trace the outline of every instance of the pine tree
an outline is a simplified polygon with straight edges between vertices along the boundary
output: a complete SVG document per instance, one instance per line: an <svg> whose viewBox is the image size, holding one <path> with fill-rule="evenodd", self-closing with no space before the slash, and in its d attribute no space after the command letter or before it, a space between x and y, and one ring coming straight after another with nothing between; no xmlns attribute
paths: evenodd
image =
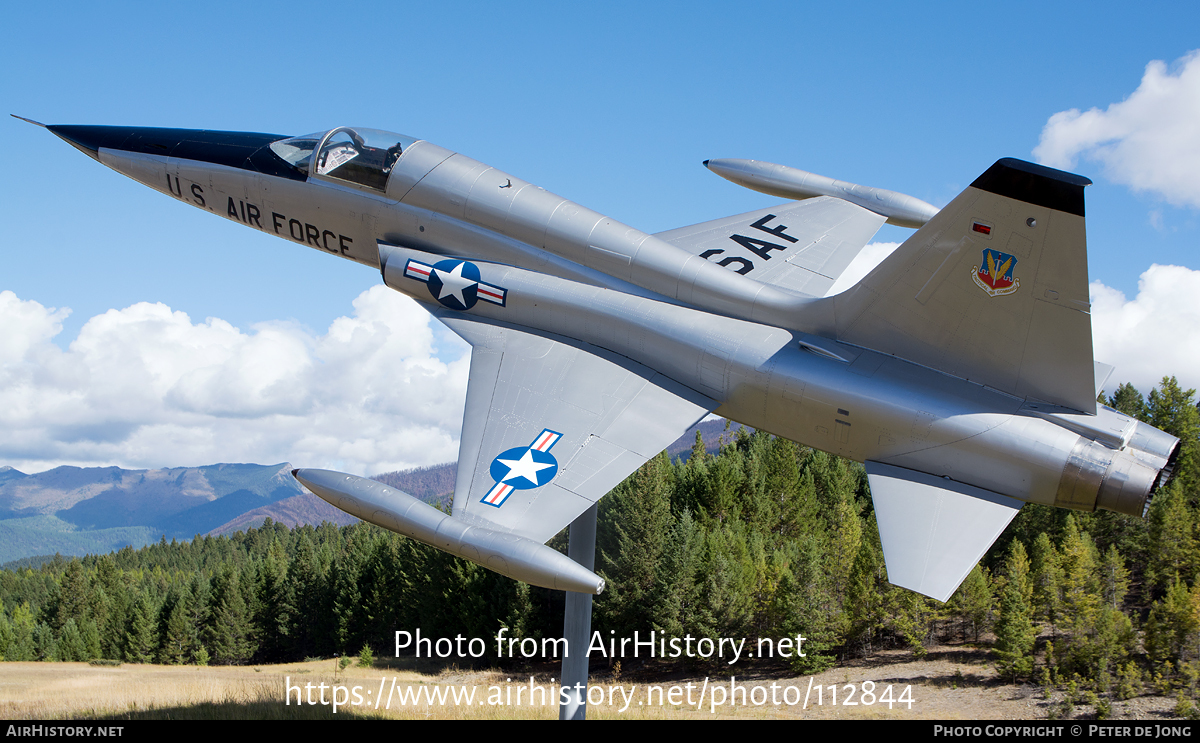
<svg viewBox="0 0 1200 743"><path fill-rule="evenodd" d="M13 638L13 633L11 624L4 609L3 602L0 602L0 661L7 660L6 655Z"/></svg>
<svg viewBox="0 0 1200 743"><path fill-rule="evenodd" d="M694 441L691 449L689 461L697 463L703 463L708 456L706 447L700 430L697 428Z"/></svg>
<svg viewBox="0 0 1200 743"><path fill-rule="evenodd" d="M1060 613L1062 573L1058 552L1045 532L1040 532L1035 540L1032 552L1031 569L1033 584L1033 613L1035 618L1043 618L1056 628Z"/></svg>
<svg viewBox="0 0 1200 743"><path fill-rule="evenodd" d="M650 460L601 502L598 532L598 567L610 587L597 601L597 611L608 628L629 637L636 628L644 630L653 625L662 597L658 590L660 569L666 541L674 522L670 506L670 463L663 452Z"/></svg>
<svg viewBox="0 0 1200 743"><path fill-rule="evenodd" d="M369 644L364 643L358 655L357 666L363 668L371 668L374 664L374 655Z"/></svg>
<svg viewBox="0 0 1200 743"><path fill-rule="evenodd" d="M779 476L772 477L772 437L764 432L747 433L746 429L740 428L736 441L743 473L739 495L739 517L753 533L766 537L770 536L778 522L781 496L776 491L784 484ZM786 463L786 454L779 458Z"/></svg>
<svg viewBox="0 0 1200 743"><path fill-rule="evenodd" d="M704 534L702 555L696 576L697 586L697 601L693 619L695 633L710 638L744 636L748 633L756 608L756 576L749 542L740 522L720 525Z"/></svg>
<svg viewBox="0 0 1200 743"><path fill-rule="evenodd" d="M52 628L45 622L38 622L34 629L34 659L41 661L56 661L60 660L58 653L58 643Z"/></svg>
<svg viewBox="0 0 1200 743"><path fill-rule="evenodd" d="M408 567L400 556L402 536L381 533L375 541L371 552L363 566L360 576L362 635L366 642L377 645L385 645L403 624L400 618L401 607L397 606L397 599L406 588Z"/></svg>
<svg viewBox="0 0 1200 743"><path fill-rule="evenodd" d="M199 665L207 665L210 656L203 647L204 638L212 615L211 606L212 591L209 580L201 575L194 575L187 592L188 599L185 607L188 632L188 642L192 660ZM204 650L203 658L204 662L200 661L200 650Z"/></svg>
<svg viewBox="0 0 1200 743"><path fill-rule="evenodd" d="M66 621L59 636L58 649L58 659L65 662L79 662L89 660L88 649L74 619L70 618Z"/></svg>
<svg viewBox="0 0 1200 743"><path fill-rule="evenodd" d="M740 452L734 447L725 447L719 456L706 463L706 476L701 494L698 512L702 522L708 528L729 521L739 520L741 516L741 494L745 485L745 473L742 465Z"/></svg>
<svg viewBox="0 0 1200 743"><path fill-rule="evenodd" d="M264 660L276 663L285 659L292 643L290 635L293 623L293 614L296 610L290 590L287 571L288 559L280 539L272 539L267 555L262 564L258 593L259 604L261 609L257 614L257 636L261 638L260 652Z"/></svg>
<svg viewBox="0 0 1200 743"><path fill-rule="evenodd" d="M856 645L866 656L874 652L876 641L885 628L890 604L893 600L896 589L887 583L882 550L877 537L878 532L872 513L870 528L866 530L869 537L859 540L858 552L851 567L844 592L840 592L837 601L845 609L844 635L848 643ZM831 575L831 580L837 579Z"/></svg>
<svg viewBox="0 0 1200 743"><path fill-rule="evenodd" d="M771 442L767 459L764 489L774 505L772 523L766 525L767 530L777 538L777 542L798 537L815 518L815 504L811 488L806 494L801 488L802 484L798 460L798 447L795 443L780 437L774 437Z"/></svg>
<svg viewBox="0 0 1200 743"><path fill-rule="evenodd" d="M1019 679L1029 677L1033 668L1033 652L1036 636L1030 602L1033 590L1030 574L1030 564L1023 543L1013 540L1004 567L1004 585L1001 592L1000 614L995 626L998 669L1002 674L1009 675L1014 683Z"/></svg>
<svg viewBox="0 0 1200 743"><path fill-rule="evenodd" d="M68 562L60 579L58 597L52 610L52 625L56 631L61 631L69 619L75 618L78 622L91 615L88 609L89 582L80 560L73 559Z"/></svg>
<svg viewBox="0 0 1200 743"><path fill-rule="evenodd" d="M900 590L888 592L890 600L891 627L918 659L926 655L925 643L931 634L937 611L931 599L912 591Z"/></svg>
<svg viewBox="0 0 1200 743"><path fill-rule="evenodd" d="M241 665L250 662L257 647L254 631L254 622L243 593L243 579L241 573L227 562L213 580L211 622L207 629L206 644L211 650L213 660L220 665Z"/></svg>
<svg viewBox="0 0 1200 743"><path fill-rule="evenodd" d="M289 634L291 640L289 649L293 657L304 658L331 651L334 647L330 629L332 612L329 600L330 592L327 585L329 574L328 566L310 537L311 528L300 532L293 558L288 566L286 594L293 600L298 610L291 614Z"/></svg>
<svg viewBox="0 0 1200 743"><path fill-rule="evenodd" d="M1145 420L1147 414L1145 402L1141 393L1132 385L1128 383L1121 383L1117 390L1106 402L1109 406L1123 413L1139 420Z"/></svg>
<svg viewBox="0 0 1200 743"><path fill-rule="evenodd" d="M1100 577L1102 596L1105 605L1113 609L1120 609L1122 605L1130 583L1129 571L1125 566L1125 561L1115 545L1110 545L1101 562L1100 569Z"/></svg>
<svg viewBox="0 0 1200 743"><path fill-rule="evenodd" d="M1080 531L1073 516L1068 516L1061 551L1063 613L1068 630L1080 636L1089 631L1096 619L1096 613L1101 604L1095 549L1087 535Z"/></svg>
<svg viewBox="0 0 1200 743"><path fill-rule="evenodd" d="M1086 638L1082 653L1075 653L1085 661L1085 675L1100 682L1102 686L1107 686L1126 660L1136 649L1136 636L1131 619L1120 610L1104 605L1099 608L1091 635Z"/></svg>
<svg viewBox="0 0 1200 743"><path fill-rule="evenodd" d="M158 649L158 613L147 593L143 591L133 607L125 640L125 657L128 661L136 663L154 663Z"/></svg>
<svg viewBox="0 0 1200 743"><path fill-rule="evenodd" d="M519 581L515 581L512 599L509 604L508 610L500 622L500 626L508 628L508 636L516 638L534 637L538 634L534 623L534 609L531 597L531 588L529 584Z"/></svg>
<svg viewBox="0 0 1200 743"><path fill-rule="evenodd" d="M83 660L89 660L96 659L101 657L101 645L100 634L96 623L90 618L85 618L80 625L80 632L84 649L84 655Z"/></svg>
<svg viewBox="0 0 1200 743"><path fill-rule="evenodd" d="M1189 589L1183 581L1176 578L1168 588L1165 597L1152 605L1145 632L1145 643L1147 654L1155 664L1170 662L1176 666L1197 654L1197 641L1200 634L1200 592Z"/></svg>
<svg viewBox="0 0 1200 743"><path fill-rule="evenodd" d="M124 571L116 565L118 553L101 556L96 562L95 589L91 596L91 611L97 622L101 635L103 657L118 660L124 657L125 634L132 602Z"/></svg>
<svg viewBox="0 0 1200 743"><path fill-rule="evenodd" d="M856 590L861 601L868 598L862 591L873 591L876 573L882 573L882 558L877 564L870 547L864 555L864 543L869 538L877 541L877 530L873 524L864 530L861 505L858 500L858 478L846 461L817 450L805 449L800 465L801 475L800 488L801 496L806 502L805 510L814 516L806 531L822 535L821 546L830 580L829 587L837 603L852 613L858 611L850 608L849 592ZM852 574L861 556L868 560L862 567L861 585L852 587Z"/></svg>
<svg viewBox="0 0 1200 743"><path fill-rule="evenodd" d="M684 510L673 522L663 544L663 549L654 587L655 604L658 608L652 628L670 637L679 637L685 635L684 620L693 612L697 599L695 579L703 546L703 535L700 526L689 510Z"/></svg>
<svg viewBox="0 0 1200 743"><path fill-rule="evenodd" d="M362 616L363 598L362 571L372 551L375 534L372 524L360 523L347 528L344 548L333 567L332 575L334 619L336 623L335 646L342 655L350 653L364 641Z"/></svg>
<svg viewBox="0 0 1200 743"><path fill-rule="evenodd" d="M1174 579L1180 577L1187 581L1193 580L1196 574L1196 543L1193 537L1195 526L1193 512L1188 506L1181 484L1174 481L1170 486L1157 494L1151 503L1149 518L1149 542L1151 546L1145 571L1147 591L1154 595L1162 595Z"/></svg>
<svg viewBox="0 0 1200 743"><path fill-rule="evenodd" d="M834 598L825 564L820 535L810 534L800 538L794 546L789 572L784 576L776 594L779 607L777 611L783 636L805 636L805 656L792 658L792 670L804 674L816 673L831 667L836 659L835 649L843 643L842 631L846 623L841 604Z"/></svg>
<svg viewBox="0 0 1200 743"><path fill-rule="evenodd" d="M1180 447L1174 477L1185 493L1194 494L1200 484L1200 453L1198 449L1200 442L1200 414L1195 403L1196 389L1182 390L1176 379L1172 376L1163 378L1159 386L1150 393L1147 405L1147 416L1150 424L1180 439Z"/></svg>
<svg viewBox="0 0 1200 743"><path fill-rule="evenodd" d="M993 596L987 571L977 564L971 571L952 597L951 604L965 626L971 630L974 642L979 642L980 636L988 627L992 610Z"/></svg>
<svg viewBox="0 0 1200 743"><path fill-rule="evenodd" d="M183 593L177 593L164 604L166 619L160 649L159 661L164 664L179 665L187 663L193 652L192 643L193 634L188 619L188 595L185 588Z"/></svg>

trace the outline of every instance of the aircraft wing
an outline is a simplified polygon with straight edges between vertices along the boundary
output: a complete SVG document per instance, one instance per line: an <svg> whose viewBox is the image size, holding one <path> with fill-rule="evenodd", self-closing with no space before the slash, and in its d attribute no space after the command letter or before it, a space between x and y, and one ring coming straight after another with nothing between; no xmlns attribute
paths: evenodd
<svg viewBox="0 0 1200 743"><path fill-rule="evenodd" d="M464 522L498 528L541 542L548 540L645 462L660 452L716 407L719 403L628 359L581 342L456 313L434 311L439 319L473 346L452 514Z"/></svg>
<svg viewBox="0 0 1200 743"><path fill-rule="evenodd" d="M782 288L816 297L822 297L887 219L883 216L838 198L822 196L658 233L656 237L751 278Z"/></svg>

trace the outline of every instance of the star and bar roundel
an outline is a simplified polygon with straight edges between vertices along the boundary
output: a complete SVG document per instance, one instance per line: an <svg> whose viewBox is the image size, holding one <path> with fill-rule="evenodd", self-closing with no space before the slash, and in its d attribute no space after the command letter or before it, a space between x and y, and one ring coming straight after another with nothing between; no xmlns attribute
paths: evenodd
<svg viewBox="0 0 1200 743"><path fill-rule="evenodd" d="M507 289L482 282L479 267L468 261L449 259L431 265L410 259L405 266L405 276L426 283L433 298L446 307L457 310L470 310L480 299L502 307L506 305Z"/></svg>
<svg viewBox="0 0 1200 743"><path fill-rule="evenodd" d="M517 447L505 451L492 460L489 472L496 484L482 497L481 502L499 508L515 490L533 489L548 484L558 472L558 462L549 452L563 435L549 429L544 429L529 446Z"/></svg>

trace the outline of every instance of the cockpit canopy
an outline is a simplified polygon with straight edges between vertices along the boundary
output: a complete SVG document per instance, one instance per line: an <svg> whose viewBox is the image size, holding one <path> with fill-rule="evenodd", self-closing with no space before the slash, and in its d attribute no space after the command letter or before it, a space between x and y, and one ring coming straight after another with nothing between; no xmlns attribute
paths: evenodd
<svg viewBox="0 0 1200 743"><path fill-rule="evenodd" d="M365 128L338 127L326 132L293 137L277 141L270 145L271 150L294 167L307 173L310 177L327 178L384 193L391 170L403 154L418 139L391 132Z"/></svg>

